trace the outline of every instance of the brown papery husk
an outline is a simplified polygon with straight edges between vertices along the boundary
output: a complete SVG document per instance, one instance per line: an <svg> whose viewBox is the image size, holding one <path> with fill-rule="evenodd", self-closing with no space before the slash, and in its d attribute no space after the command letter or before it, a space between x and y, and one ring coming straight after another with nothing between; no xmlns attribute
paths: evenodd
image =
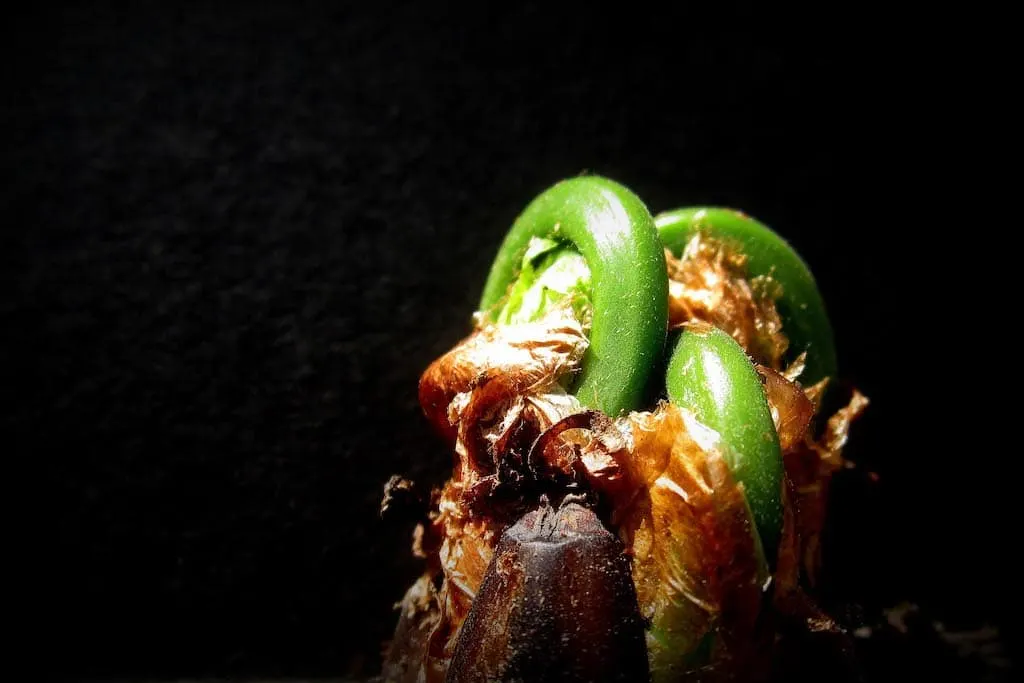
<svg viewBox="0 0 1024 683"><path fill-rule="evenodd" d="M397 606L400 611L399 620L392 639L385 647L381 679L390 683L415 683L424 669L424 653L431 635L437 628L440 618L439 601L429 574L420 577L407 591L402 600ZM439 680L443 680L443 674Z"/></svg>
<svg viewBox="0 0 1024 683"><path fill-rule="evenodd" d="M513 522L522 506L498 504L497 492L516 488L503 478L503 471L527 468L525 457L533 441L562 418L583 410L577 400L566 392L562 382L576 371L589 342L569 305L553 309L540 321L513 325L483 325L448 352L433 362L421 376L419 389L421 405L428 418L453 447L456 460L452 477L436 495L430 526L421 531L416 545L436 547L435 560L422 580L440 585L432 593L432 609L405 608L386 660L389 671L411 673L408 662L419 661L426 681L442 681L454 648L459 627L465 619L490 562L501 530Z"/></svg>
<svg viewBox="0 0 1024 683"><path fill-rule="evenodd" d="M633 574L642 615L659 624L675 602L688 607L677 611L676 629L694 635L674 641L683 651L709 632L715 635L711 658L701 662L701 680L715 680L758 671L764 653L763 590L765 576L756 549L752 524L741 485L733 479L717 447L717 435L682 408L666 404L614 420L601 413L584 409L565 389L588 347L585 333L568 305L531 324L483 325L428 367L420 379L420 401L425 414L453 448L456 463L451 479L435 494L429 523L418 528L414 552L429 559L424 577L408 592L385 666L399 680L442 681L460 628L479 589L502 529L514 523L529 501L516 499L518 476L580 482L607 503L609 527L621 537L633 562ZM777 609L786 610L799 603L801 577L814 581L820 562L820 534L824 523L829 478L844 463L841 453L850 425L868 403L860 393L826 423L822 438L814 440L811 427L825 383L802 389L795 381L802 366L802 356L787 369L780 366L787 344L774 304L770 280L745 280L745 258L702 236L692 241L681 259L669 258L671 325L700 319L727 330L756 361L782 447L786 473L784 531L774 582Z"/></svg>
<svg viewBox="0 0 1024 683"><path fill-rule="evenodd" d="M747 279L747 257L724 242L698 232L688 242L681 256L676 259L668 249L665 254L669 278L669 329L676 329L691 321L704 321L726 331L758 362L777 370L781 369L782 359L790 343L783 332L781 320L774 303L781 290L778 283L766 276Z"/></svg>
<svg viewBox="0 0 1024 683"><path fill-rule="evenodd" d="M821 534L826 518L829 488L832 477L837 470L851 465L841 454L852 423L868 406L868 398L854 390L848 404L827 420L823 435L815 441L808 430L803 441L785 452L786 486L784 490L784 524L777 564L773 579L775 586L772 603L772 622L781 625L787 634L777 641L776 648L779 654L774 661L793 661L804 656L805 647L813 647L819 657L822 651L836 662L846 661L850 671L856 670L855 648L852 636L817 605L811 596L821 569ZM809 400L815 400L820 393L820 386L807 389Z"/></svg>
<svg viewBox="0 0 1024 683"><path fill-rule="evenodd" d="M765 575L756 545L753 525L741 485L733 478L718 446L718 434L700 423L685 409L663 402L652 412L634 412L613 422L602 414L591 412L571 415L555 425L540 439L532 454L550 467L571 467L583 471L592 488L612 502L611 526L617 530L632 560L632 572L642 616L651 622L648 646L656 681L687 673L687 666L701 666L703 677L724 676L736 670L733 662L747 662L764 637L757 627ZM681 661L677 654L693 651L708 633L714 637L710 657L694 663Z"/></svg>
<svg viewBox="0 0 1024 683"><path fill-rule="evenodd" d="M808 435L816 410L815 403L805 390L783 374L763 365L755 364L755 368L761 378L769 408L779 439L781 451L785 453L804 443Z"/></svg>
<svg viewBox="0 0 1024 683"><path fill-rule="evenodd" d="M675 628L695 635L682 648L695 645L701 635L714 633L714 645L710 659L699 661L702 681L732 678L756 679L770 653L771 634L764 631L762 586L749 515L740 485L732 478L716 446L717 435L683 409L663 403L653 412L637 412L616 420L557 398L548 405L547 396L564 396L558 392L514 396L495 411L499 418L480 431L484 444L499 444L493 454L527 453L534 469L580 475L611 503L611 527L617 530L633 560L633 574L642 615L656 624L676 600L688 604ZM420 661L426 681L442 681L459 632L485 573L502 527L514 521L492 506L475 511L477 489L486 488L497 476L465 467L463 480L451 479L437 497L433 526L424 534L437 546L435 570L428 576L438 582L431 607L404 611L395 640L405 633L406 644L392 649L390 670L411 673L410 661ZM828 478L845 463L840 455L851 423L866 405L866 398L855 392L850 404L827 422L822 438L815 442L809 429L818 387L803 389L780 373L758 366L783 448L786 467L785 528L775 577L775 608L781 611L805 610L808 603L799 584L800 576L814 576L818 539L824 520ZM806 617L809 627L820 628L820 613ZM538 433L525 440L509 434ZM534 386L550 392L544 382Z"/></svg>
<svg viewBox="0 0 1024 683"><path fill-rule="evenodd" d="M552 410L558 415L575 407L569 399L533 400L546 394L567 396L558 380L577 371L588 345L588 340L581 325L576 319L570 306L566 305L554 309L538 322L512 325L487 324L479 328L448 352L433 362L422 375L419 384L420 405L432 424L455 448L457 458L456 479L465 480L465 467L480 471L493 471L493 461L489 464L484 460L488 446L483 440L485 430L489 430L491 444L510 432L519 420L532 420L546 428L553 421L543 413ZM552 402L568 404L562 407L551 407Z"/></svg>
<svg viewBox="0 0 1024 683"><path fill-rule="evenodd" d="M801 584L813 589L821 572L821 538L827 516L830 484L835 472L853 465L842 456L852 423L868 408L869 398L854 389L846 406L840 409L826 421L822 435L816 440L808 427L801 439L783 452L787 483L786 494L787 500L786 513L792 516L792 529L784 527L783 539L776 579L781 589L794 588ZM812 386L806 393L813 394L818 390Z"/></svg>
<svg viewBox="0 0 1024 683"><path fill-rule="evenodd" d="M643 617L651 620L648 646L655 680L664 680L686 670L666 667L701 666L705 677L731 669L726 662L746 659L756 640L764 576L757 550L751 517L741 486L732 476L717 444L718 435L698 422L687 410L663 403L652 413L631 413L621 424L632 433L631 477L643 486L616 510L618 531L633 558L633 574ZM678 654L693 651L708 632L714 633L714 644L708 660L686 663L679 660Z"/></svg>

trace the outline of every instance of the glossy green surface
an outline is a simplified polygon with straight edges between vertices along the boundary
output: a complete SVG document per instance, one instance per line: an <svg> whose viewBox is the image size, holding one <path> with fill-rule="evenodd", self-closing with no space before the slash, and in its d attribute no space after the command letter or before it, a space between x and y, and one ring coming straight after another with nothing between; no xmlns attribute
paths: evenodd
<svg viewBox="0 0 1024 683"><path fill-rule="evenodd" d="M835 378L837 370L836 355L832 330L825 306L809 268L794 250L779 235L763 224L740 212L726 208L692 207L661 213L655 219L659 234L664 244L674 255L679 256L692 236L702 229L713 237L733 241L748 258L749 276L770 275L782 288L782 294L776 305L783 322L783 331L791 342L785 358L790 362L802 351L807 351L805 372L798 379L805 385L811 385L826 377Z"/></svg>
<svg viewBox="0 0 1024 683"><path fill-rule="evenodd" d="M773 566L783 523L782 491L784 472L780 444L760 377L742 348L728 333L704 323L685 327L672 349L666 376L667 393L672 402L693 411L698 420L719 433L725 458L735 478L742 483L766 558Z"/></svg>
<svg viewBox="0 0 1024 683"><path fill-rule="evenodd" d="M650 373L663 352L667 326L668 284L664 252L651 215L641 200L626 187L603 177L589 176L562 181L539 195L515 221L499 250L486 283L479 308L495 321L512 282L516 279L532 237L547 238L570 244L583 256L590 270L592 314L590 342L574 392L583 404L613 416L641 407Z"/></svg>

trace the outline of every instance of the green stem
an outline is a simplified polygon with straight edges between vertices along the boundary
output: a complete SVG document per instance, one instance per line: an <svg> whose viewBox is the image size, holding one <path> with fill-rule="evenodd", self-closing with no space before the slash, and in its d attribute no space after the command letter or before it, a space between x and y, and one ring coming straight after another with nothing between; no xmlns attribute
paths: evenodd
<svg viewBox="0 0 1024 683"><path fill-rule="evenodd" d="M655 220L660 237L666 247L678 258L694 234L703 231L711 237L731 242L746 256L749 276L771 276L782 288L782 294L776 303L790 346L786 356L787 361L792 361L800 352L807 351L805 370L800 379L803 384L811 385L827 377L835 378L837 371L836 354L832 330L825 306L809 268L789 244L767 226L740 212L725 208L691 207L658 214Z"/></svg>
<svg viewBox="0 0 1024 683"><path fill-rule="evenodd" d="M689 324L681 334L671 354L666 377L667 394L672 402L693 411L698 420L719 433L724 455L734 477L741 483L767 560L773 567L783 524L782 490L784 473L780 444L760 377L741 346L727 333L707 323Z"/></svg>
<svg viewBox="0 0 1024 683"><path fill-rule="evenodd" d="M663 352L667 326L667 276L664 252L652 218L642 201L627 188L604 177L586 176L559 182L536 198L517 219L500 248L489 275L478 309L494 321L511 285L519 273L524 255L532 238L546 238L570 244L583 256L591 274L592 319L589 345L574 392L583 404L613 416L641 407L650 375Z"/></svg>

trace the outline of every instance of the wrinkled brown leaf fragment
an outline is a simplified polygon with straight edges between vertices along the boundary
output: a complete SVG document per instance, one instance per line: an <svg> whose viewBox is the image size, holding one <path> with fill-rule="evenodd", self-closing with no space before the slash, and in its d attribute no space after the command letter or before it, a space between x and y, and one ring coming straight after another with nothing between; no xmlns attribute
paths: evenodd
<svg viewBox="0 0 1024 683"><path fill-rule="evenodd" d="M793 520L792 529L784 529L783 536L791 535L790 552L799 559L792 571L803 575L811 586L815 584L821 568L821 534L826 520L829 486L834 473L847 464L842 455L851 425L867 408L869 401L865 395L855 390L847 404L827 420L822 437L816 442L808 429L803 441L783 451L788 484L787 491ZM790 583L797 584L796 575L790 577Z"/></svg>
<svg viewBox="0 0 1024 683"><path fill-rule="evenodd" d="M457 420L450 419L448 407L458 394L479 390L483 385L494 384L490 391L506 398L516 395L536 392L540 388L577 369L588 344L583 329L573 316L571 309L562 306L538 322L513 325L487 325L476 330L450 351L433 362L421 376L419 387L420 404L430 421L447 437L454 439Z"/></svg>
<svg viewBox="0 0 1024 683"><path fill-rule="evenodd" d="M436 628L440 618L440 613L437 606L437 598L430 575L423 575L407 591L401 602L396 606L400 611L399 619L391 642L386 645L381 679L390 683L417 683L423 664L423 654L427 640Z"/></svg>
<svg viewBox="0 0 1024 683"><path fill-rule="evenodd" d="M833 457L838 457L847 442L852 422L863 413L869 404L869 399L859 391L855 389L848 405L837 411L827 422L821 445Z"/></svg>
<svg viewBox="0 0 1024 683"><path fill-rule="evenodd" d="M455 645L457 632L469 611L492 557L500 528L490 520L468 518L443 502L438 522L444 535L438 554L442 576L441 586L435 598L439 608L438 617L426 641L416 645L421 647L427 681L442 681Z"/></svg>
<svg viewBox="0 0 1024 683"><path fill-rule="evenodd" d="M771 414L778 434L782 452L789 450L804 440L809 426L814 416L814 405L801 388L783 375L763 365L757 365L756 368L762 379Z"/></svg>
<svg viewBox="0 0 1024 683"><path fill-rule="evenodd" d="M803 372L806 366L806 362L807 352L805 351L799 354L789 365L782 369L781 373L788 381L796 381Z"/></svg>
<svg viewBox="0 0 1024 683"><path fill-rule="evenodd" d="M538 322L504 326L484 325L427 368L420 380L420 401L425 414L454 447L456 461L453 475L435 498L436 511L429 526L419 531L413 549L436 558L440 587L433 596L438 609L428 637L411 642L410 648L418 648L426 681L442 680L460 627L468 612L493 556L500 529L515 521L499 508L486 504L498 483L499 463L517 453L524 457L533 442L553 424L582 409L577 400L567 393L559 381L576 371L588 344L583 330L568 306L556 309Z"/></svg>
<svg viewBox="0 0 1024 683"><path fill-rule="evenodd" d="M415 484L410 480L398 475L392 475L385 485L384 492L384 496L381 503L380 514L383 517L397 500L407 499L415 494Z"/></svg>
<svg viewBox="0 0 1024 683"><path fill-rule="evenodd" d="M734 480L717 446L718 435L700 423L684 409L664 403L652 413L632 413L622 423L631 430L633 447L627 460L631 468L628 479L639 487L628 499L622 495L616 510L620 533L633 559L633 574L643 615L651 620L652 628L648 643L653 663L680 662L679 653L692 650L707 631L717 627L721 636L716 658L739 656L751 642L759 610L761 590L760 569L749 511L741 486Z"/></svg>
<svg viewBox="0 0 1024 683"><path fill-rule="evenodd" d="M601 412L588 410L569 415L547 429L535 442L530 452L530 460L546 470L559 472L569 475L580 471L590 482L596 490L610 493L618 488L628 473L628 464L624 461L628 458L627 443L622 433L613 421Z"/></svg>

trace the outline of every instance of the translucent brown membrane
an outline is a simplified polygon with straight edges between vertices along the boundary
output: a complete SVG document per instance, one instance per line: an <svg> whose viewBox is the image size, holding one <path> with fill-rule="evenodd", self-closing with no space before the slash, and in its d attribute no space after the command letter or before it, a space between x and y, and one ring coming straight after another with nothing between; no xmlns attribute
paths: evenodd
<svg viewBox="0 0 1024 683"><path fill-rule="evenodd" d="M538 322L513 325L489 324L478 329L450 351L433 362L421 376L419 387L420 402L427 417L442 435L454 443L462 465L479 469L492 469L482 461L487 447L484 436L493 444L509 432L524 410L531 410L535 417L544 422L544 412L554 404L560 404L565 393L558 383L560 378L577 370L588 345L588 340L569 307L560 307ZM530 401L546 394L555 395L550 401Z"/></svg>
<svg viewBox="0 0 1024 683"><path fill-rule="evenodd" d="M821 536L826 520L830 482L835 472L849 465L842 455L852 423L867 409L870 400L856 389L847 403L826 421L822 435L816 440L809 429L805 430L803 439L783 451L787 482L786 495L787 499L786 514L790 517L784 530L777 579L783 587L796 588L803 578L808 586L814 587L821 570ZM813 401L820 388L816 386L808 389L808 401Z"/></svg>
<svg viewBox="0 0 1024 683"><path fill-rule="evenodd" d="M496 500L503 489L514 489L514 477L527 469L526 456L532 444L541 434L565 416L581 411L581 406L559 382L576 370L588 344L582 329L567 306L554 310L539 322L505 326L484 325L427 368L420 380L420 399L425 413L441 434L451 440L456 459L453 475L436 495L429 527L419 527L416 546L436 548L421 583L437 584L430 609L413 609L404 603L400 623L385 660L385 668L400 681L415 681L421 671L427 681L442 681L455 646L457 633L483 580L501 530L514 522L521 505ZM410 667L410 661L420 661L421 668Z"/></svg>
<svg viewBox="0 0 1024 683"><path fill-rule="evenodd" d="M407 591L401 602L397 606L400 612L399 619L391 644L386 647L381 679L387 682L413 682L418 680L425 667L424 655L429 638L436 628L440 619L439 603L430 576L424 575L415 582ZM434 680L443 680L443 671L440 678Z"/></svg>
<svg viewBox="0 0 1024 683"><path fill-rule="evenodd" d="M804 443L807 437L808 429L815 413L815 404L805 391L783 374L762 365L755 365L762 380L770 410L783 454Z"/></svg>
<svg viewBox="0 0 1024 683"><path fill-rule="evenodd" d="M634 412L614 422L601 413L587 411L567 416L547 430L537 441L530 455L550 468L583 472L590 486L611 503L611 526L617 530L633 562L633 575L642 616L649 621L648 647L654 680L672 680L699 670L702 680L737 680L741 669L750 679L765 668L773 636L760 619L763 593L768 577L765 562L759 555L749 511L743 491L730 472L718 448L719 436L683 408L662 403L654 412ZM784 448L803 448L813 415L812 403L798 386L773 370L759 366ZM790 509L789 542L797 553L801 544ZM786 606L806 604L787 597ZM786 563L787 570L800 571L793 562Z"/></svg>
<svg viewBox="0 0 1024 683"><path fill-rule="evenodd" d="M553 469L583 471L591 487L612 503L611 523L621 536L633 561L633 574L642 615L652 623L647 639L655 680L665 680L699 668L702 680L750 680L766 670L773 636L760 618L767 575L755 547L753 527L741 487L732 477L718 449L718 435L684 409L663 403L654 412L635 412L614 422L601 413L587 411L567 416L547 430L536 443L531 455ZM813 420L823 384L803 389L784 374L758 364L787 468L784 536L774 580L775 608L807 621L808 627L820 628L826 618L803 593L801 576L812 583L818 569L820 535L825 519L828 483L835 471L845 465L841 453L851 424L867 405L866 397L855 392L847 405L828 420L821 438L813 439Z"/></svg>
<svg viewBox="0 0 1024 683"><path fill-rule="evenodd" d="M683 409L665 404L652 413L632 413L622 424L633 436L631 477L643 486L616 509L619 531L633 557L633 573L642 615L649 620L648 647L654 680L669 680L695 667L714 669L717 662L743 659L745 650L753 643L764 576L757 551L751 518L741 487L733 478L717 446L718 435L699 423ZM699 658L700 645L711 633L710 650L705 659Z"/></svg>
<svg viewBox="0 0 1024 683"><path fill-rule="evenodd" d="M668 249L665 253L669 278L669 325L672 330L691 320L705 321L729 333L755 360L776 370L781 369L781 361L789 342L783 333L781 320L774 305L778 284L766 276L747 280L746 257L720 241L699 233L691 238L680 258L675 258Z"/></svg>

